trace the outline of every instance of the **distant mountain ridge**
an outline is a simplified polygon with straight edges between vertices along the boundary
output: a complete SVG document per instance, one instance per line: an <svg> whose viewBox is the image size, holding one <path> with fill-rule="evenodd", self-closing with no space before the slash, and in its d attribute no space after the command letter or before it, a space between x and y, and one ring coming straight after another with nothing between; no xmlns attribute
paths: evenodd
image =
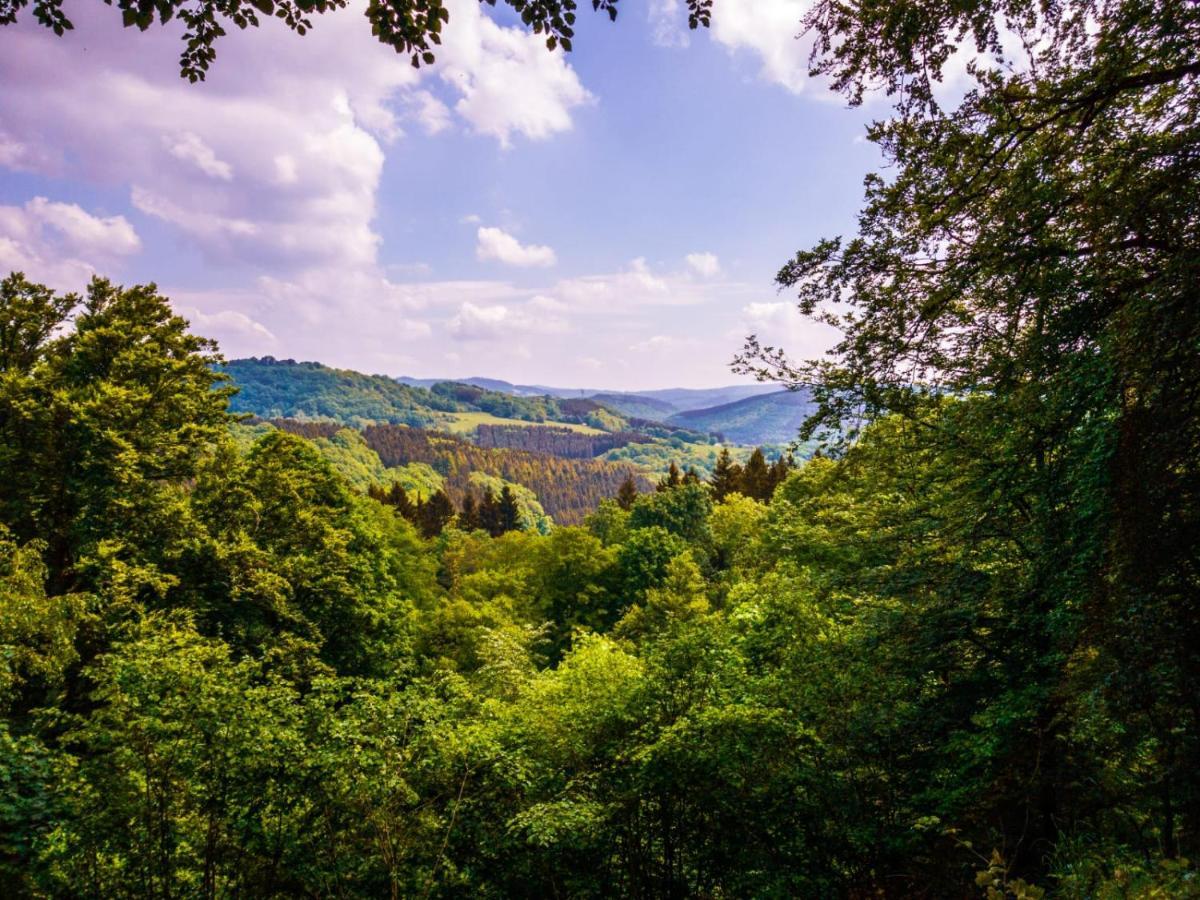
<svg viewBox="0 0 1200 900"><path fill-rule="evenodd" d="M780 391L776 385L736 385L706 389L682 388L618 392L514 384L498 379L476 377L462 381L389 377L331 368L322 364L265 357L231 360L222 368L239 390L230 403L233 410L263 417L335 421L356 426L378 423L396 424L473 434L483 425L497 441L501 435L516 447L534 446L550 437L512 434L514 426L559 425L594 434L636 431L653 435L662 442L705 442L704 435L718 435L726 442L746 446L790 443L796 439L801 424L813 409L808 391ZM560 442L587 443L567 435ZM506 426L507 432L495 431L495 426ZM691 436L671 429L689 429Z"/></svg>
<svg viewBox="0 0 1200 900"><path fill-rule="evenodd" d="M429 379L401 376L395 379L402 384L414 387L429 388L436 384L450 381L474 385L489 390L527 397L538 396L550 396L562 399L574 398L597 400L624 414L653 419L662 418L675 413L716 406L755 396L764 395L779 391L777 386L760 384L733 385L710 388L676 388L622 391L585 388L567 388L543 385L514 384L503 380L476 376L457 379ZM645 403L647 410L663 413L662 417L626 411L623 406L633 407L638 403Z"/></svg>
<svg viewBox="0 0 1200 900"><path fill-rule="evenodd" d="M728 442L747 445L788 443L796 440L802 423L816 410L810 391L803 389L783 390L763 395L744 398L710 408L683 411L669 417L665 423L720 435Z"/></svg>

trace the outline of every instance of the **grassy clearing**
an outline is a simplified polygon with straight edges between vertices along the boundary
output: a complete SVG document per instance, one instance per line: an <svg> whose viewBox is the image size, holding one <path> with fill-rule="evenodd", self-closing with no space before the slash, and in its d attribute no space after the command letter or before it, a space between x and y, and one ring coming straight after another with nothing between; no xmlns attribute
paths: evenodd
<svg viewBox="0 0 1200 900"><path fill-rule="evenodd" d="M488 413L471 411L458 413L437 413L437 429L460 435L469 435L480 425L509 425L521 427L547 427L566 428L579 433L591 435L605 434L602 430L586 425L547 421L541 423L500 417Z"/></svg>

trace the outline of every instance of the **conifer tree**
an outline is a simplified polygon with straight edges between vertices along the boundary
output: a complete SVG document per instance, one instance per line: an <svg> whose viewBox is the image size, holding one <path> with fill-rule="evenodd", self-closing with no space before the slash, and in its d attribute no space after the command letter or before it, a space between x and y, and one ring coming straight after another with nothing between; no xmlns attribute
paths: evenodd
<svg viewBox="0 0 1200 900"><path fill-rule="evenodd" d="M742 492L742 470L740 466L733 462L729 449L725 446L719 455L710 482L713 492L714 500L719 503L729 494Z"/></svg>
<svg viewBox="0 0 1200 900"><path fill-rule="evenodd" d="M502 489L498 505L500 529L501 533L521 529L521 524L520 508L515 493L507 483Z"/></svg>
<svg viewBox="0 0 1200 900"><path fill-rule="evenodd" d="M688 466L683 476L682 483L685 484L701 484L701 479L693 466Z"/></svg>
<svg viewBox="0 0 1200 900"><path fill-rule="evenodd" d="M678 487L683 483L682 475L675 461L673 459L670 464L667 476L658 483L657 490L661 491Z"/></svg>
<svg viewBox="0 0 1200 900"><path fill-rule="evenodd" d="M469 490L463 498L458 515L458 527L465 531L479 530L482 526L478 504L473 494Z"/></svg>
<svg viewBox="0 0 1200 900"><path fill-rule="evenodd" d="M439 490L426 502L419 506L418 525L423 535L427 538L435 537L440 534L445 526L455 515L454 505L444 490Z"/></svg>
<svg viewBox="0 0 1200 900"><path fill-rule="evenodd" d="M484 495L479 505L478 512L481 527L494 537L502 533L499 506L496 496L491 490L487 490Z"/></svg>
<svg viewBox="0 0 1200 900"><path fill-rule="evenodd" d="M636 483L631 473L625 479L621 484L617 494L617 502L620 507L625 510L631 509L639 494Z"/></svg>
<svg viewBox="0 0 1200 900"><path fill-rule="evenodd" d="M747 463L742 474L742 493L752 498L764 501L769 500L773 488L770 471L766 463L762 448L756 448Z"/></svg>

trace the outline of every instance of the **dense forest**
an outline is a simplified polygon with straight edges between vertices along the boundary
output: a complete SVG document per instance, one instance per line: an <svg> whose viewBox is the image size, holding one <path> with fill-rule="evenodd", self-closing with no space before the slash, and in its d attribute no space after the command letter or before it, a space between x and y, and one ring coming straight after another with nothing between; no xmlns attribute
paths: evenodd
<svg viewBox="0 0 1200 900"><path fill-rule="evenodd" d="M636 432L619 432L596 435L584 434L568 429L550 427L532 428L513 426L481 425L476 428L477 443L483 448L504 448L525 450L568 458L587 459L596 457L610 450L625 446L630 443L648 443L651 439L646 435Z"/></svg>
<svg viewBox="0 0 1200 900"><path fill-rule="evenodd" d="M735 367L812 395L803 437L822 446L799 464L664 436L603 454L712 453L704 472L675 456L655 484L609 462L494 449L417 428L487 399L452 384L428 389L368 380L351 407L296 407L265 383L235 392L216 344L194 333L155 286L92 280L85 296L59 293L14 273L0 281L0 892L9 897L804 897L1169 898L1200 897L1200 6L1194 0L812 3L805 18L814 72L853 106L882 91L895 105L869 129L889 168L869 176L856 234L800 250L777 275L803 314L840 330L827 358L796 362L763 336L748 338ZM368 5L376 36L429 63L447 15L440 1ZM508 0L530 27L570 50L576 5L568 0ZM237 3L182 12L200 25L180 64L195 79L209 68L221 16L247 17ZM559 523L541 521L519 487L533 478ZM974 49L965 90L947 84L954 52ZM180 4L123 12L143 28ZM49 28L70 26L56 4L34 7ZM550 406L495 399L535 422ZM688 0L692 27L708 24L712 2ZM278 16L297 30L312 24L287 3ZM241 421L248 409L279 423Z"/></svg>
<svg viewBox="0 0 1200 900"><path fill-rule="evenodd" d="M455 503L459 503L468 491L474 490L480 473L528 488L537 498L548 514L562 524L578 524L604 500L615 498L622 482L632 477L643 491L652 484L641 470L627 464L561 457L552 454L481 446L453 435L402 426L372 425L361 430L366 449L376 456L387 470L410 469L414 463L428 465L438 476L436 487L445 489ZM272 424L284 430L307 437L331 437L342 429L336 424L309 423L274 419ZM381 471L370 480L385 488L395 479L386 471Z"/></svg>

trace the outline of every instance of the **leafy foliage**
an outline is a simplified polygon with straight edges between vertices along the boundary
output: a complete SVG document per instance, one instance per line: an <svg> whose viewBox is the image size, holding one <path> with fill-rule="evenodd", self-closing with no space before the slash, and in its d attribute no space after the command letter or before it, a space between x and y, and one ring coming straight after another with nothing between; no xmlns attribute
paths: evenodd
<svg viewBox="0 0 1200 900"><path fill-rule="evenodd" d="M356 433L313 421L231 431L216 347L190 333L152 286L123 289L97 279L83 302L10 275L0 286L0 886L9 896L682 896L1194 897L1200 848L1200 605L1196 259L1200 12L1188 2L849 5L822 0L810 12L819 69L855 102L875 82L895 92L899 115L871 131L896 164L892 180L871 179L858 237L801 253L780 275L810 315L847 303L843 342L828 361L801 366L751 339L741 366L812 388L833 444L792 472L759 453L714 454L710 484L672 457L658 490L607 464L498 449L388 423ZM1029 67L983 67L957 110L942 112L931 89L956 44L1002 53L1001 26L1036 58ZM520 528L520 490L537 471L549 506L608 476L583 527ZM399 484L351 485L428 465L442 483L417 504ZM500 492L485 514L449 497L475 479Z"/></svg>

